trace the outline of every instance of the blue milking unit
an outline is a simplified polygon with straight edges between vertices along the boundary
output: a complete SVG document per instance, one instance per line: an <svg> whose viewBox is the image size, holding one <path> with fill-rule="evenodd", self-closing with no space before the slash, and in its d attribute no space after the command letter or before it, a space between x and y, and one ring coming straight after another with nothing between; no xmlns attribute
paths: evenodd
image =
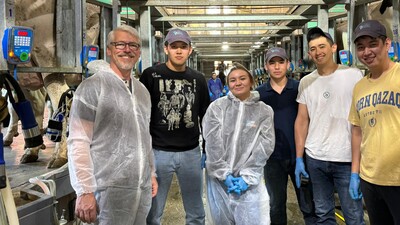
<svg viewBox="0 0 400 225"><path fill-rule="evenodd" d="M97 60L99 55L99 46L97 45L84 45L80 56L81 63L82 65L85 69L85 73L86 79L88 76L88 71L87 64L92 61L95 60Z"/></svg>
<svg viewBox="0 0 400 225"><path fill-rule="evenodd" d="M42 145L43 141L40 130L34 116L30 102L25 97L16 80L11 75L9 71L1 75L1 84L0 88L2 88L4 83L8 93L12 93L13 88L18 98L14 99L12 94L8 95L11 103L21 121L22 129L25 141L25 145L27 148L36 147ZM14 77L16 77L16 64L26 63L30 63L33 40L33 31L30 27L13 26L6 29L2 41L3 55L9 64L9 67L14 66ZM1 150L0 153L0 188L6 186L2 182L6 180L5 175L5 166L3 150L3 146L0 145ZM0 136L2 139L2 133Z"/></svg>
<svg viewBox="0 0 400 225"><path fill-rule="evenodd" d="M8 63L13 64L27 63L30 61L33 41L33 30L28 27L12 26L14 27L8 28L4 31L3 41L2 39L3 55L5 59L6 59Z"/></svg>
<svg viewBox="0 0 400 225"><path fill-rule="evenodd" d="M94 60L98 59L99 51L99 46L97 45L84 45L81 54L81 63L83 67L86 67L88 63Z"/></svg>
<svg viewBox="0 0 400 225"><path fill-rule="evenodd" d="M351 66L353 62L352 59L352 55L350 51L348 50L340 50L339 52L339 56L341 64L349 66Z"/></svg>

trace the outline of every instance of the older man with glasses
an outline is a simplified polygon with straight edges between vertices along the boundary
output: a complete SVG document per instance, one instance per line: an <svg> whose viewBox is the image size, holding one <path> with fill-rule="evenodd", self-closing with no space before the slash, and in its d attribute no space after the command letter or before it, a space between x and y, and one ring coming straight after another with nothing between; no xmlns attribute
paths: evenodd
<svg viewBox="0 0 400 225"><path fill-rule="evenodd" d="M84 223L131 225L142 225L146 223L146 218L150 208L152 198L157 194L157 187L149 127L151 106L150 95L144 86L137 80L132 77L132 70L140 55L140 39L136 30L129 26L123 25L110 32L108 36L107 53L110 58L110 64L100 65L97 72L92 76L81 83L76 92L73 101L70 116L68 146L68 154L71 183L77 195L75 213Z"/></svg>

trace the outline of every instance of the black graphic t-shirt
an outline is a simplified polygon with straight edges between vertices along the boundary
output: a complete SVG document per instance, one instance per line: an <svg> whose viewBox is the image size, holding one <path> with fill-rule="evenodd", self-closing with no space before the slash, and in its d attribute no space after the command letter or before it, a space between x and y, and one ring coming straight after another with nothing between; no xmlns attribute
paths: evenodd
<svg viewBox="0 0 400 225"><path fill-rule="evenodd" d="M152 104L152 111L150 127L150 131L152 136L153 148L168 151L184 151L193 149L199 145L199 124L204 115L209 104L209 97L206 80L202 74L186 66L185 72L176 72L169 69L165 63L151 67L143 71L140 80L146 87L150 93Z"/></svg>

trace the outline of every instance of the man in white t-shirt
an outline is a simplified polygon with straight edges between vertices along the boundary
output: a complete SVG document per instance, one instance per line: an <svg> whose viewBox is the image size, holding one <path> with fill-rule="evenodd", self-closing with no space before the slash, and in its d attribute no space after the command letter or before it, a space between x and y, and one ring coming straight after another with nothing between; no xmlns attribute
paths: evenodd
<svg viewBox="0 0 400 225"><path fill-rule="evenodd" d="M299 105L298 112L295 123L296 163L295 175L296 179L296 186L300 188L300 182L302 177L310 178L312 185L317 218L317 224L336 225L334 190L338 193L345 220L347 225L364 225L362 201L352 199L348 192L351 170L351 133L350 124L347 119L350 107L354 85L362 78L362 73L358 69L336 64L333 59L333 54L337 51L337 46L330 35L316 27L309 30L307 37L309 48L308 53L318 69L301 79L297 101ZM302 157L306 157L307 171Z"/></svg>

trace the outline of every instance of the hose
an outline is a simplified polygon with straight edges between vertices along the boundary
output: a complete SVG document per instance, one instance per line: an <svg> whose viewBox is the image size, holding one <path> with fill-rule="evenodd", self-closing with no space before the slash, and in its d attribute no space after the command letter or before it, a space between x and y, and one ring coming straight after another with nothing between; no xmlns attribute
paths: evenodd
<svg viewBox="0 0 400 225"><path fill-rule="evenodd" d="M16 205L15 204L13 195L11 190L10 185L8 178L6 180L7 183L6 188L0 189L1 193L0 204L2 205L0 208L4 210L4 208L5 207L5 213L0 213L4 216L1 216L0 218L4 219L3 217L8 217L6 218L5 219L5 223L10 225L19 225L19 221L17 213ZM7 222L7 218L8 218L8 224ZM3 206L3 201L4 203L4 207Z"/></svg>
<svg viewBox="0 0 400 225"><path fill-rule="evenodd" d="M30 178L29 181L30 183L35 184L42 188L42 189L45 194L53 196L54 201L53 208L53 218L55 225L59 225L60 223L59 219L58 221L56 206L57 202L56 197L56 184L54 180L46 180L40 179L37 177L33 177L35 178Z"/></svg>

